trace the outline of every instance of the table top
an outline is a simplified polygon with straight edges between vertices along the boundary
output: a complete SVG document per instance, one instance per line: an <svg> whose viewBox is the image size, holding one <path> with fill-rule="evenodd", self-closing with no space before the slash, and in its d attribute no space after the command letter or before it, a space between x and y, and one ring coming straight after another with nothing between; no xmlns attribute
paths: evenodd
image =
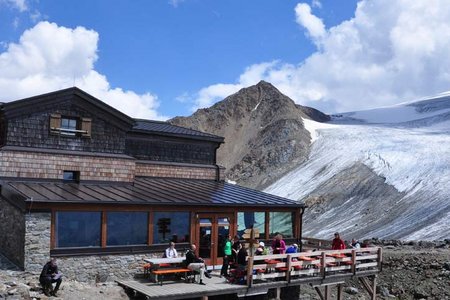
<svg viewBox="0 0 450 300"><path fill-rule="evenodd" d="M148 258L144 259L144 261L152 264L157 265L165 263L170 263L168 264L175 263L179 263L183 262L184 259L185 261L185 257L178 257L176 258Z"/></svg>
<svg viewBox="0 0 450 300"><path fill-rule="evenodd" d="M328 256L336 258L343 258L348 257L344 254L338 253L334 253L332 254L328 254Z"/></svg>
<svg viewBox="0 0 450 300"><path fill-rule="evenodd" d="M299 256L299 259L305 261L313 261L317 259L309 256Z"/></svg>
<svg viewBox="0 0 450 300"><path fill-rule="evenodd" d="M267 259L266 261L265 259L265 263L268 264L277 264L283 262L278 260Z"/></svg>

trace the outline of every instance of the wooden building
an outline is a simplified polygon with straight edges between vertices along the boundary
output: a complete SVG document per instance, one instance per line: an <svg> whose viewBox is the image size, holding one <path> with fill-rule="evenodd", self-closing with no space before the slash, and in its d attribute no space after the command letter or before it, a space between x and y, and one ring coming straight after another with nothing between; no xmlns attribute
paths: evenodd
<svg viewBox="0 0 450 300"><path fill-rule="evenodd" d="M294 201L224 182L224 169L216 164L216 151L225 140L221 137L157 121L134 119L120 112L81 90L75 87L0 105L0 252L21 268L31 271L38 271L50 256L59 257L61 268L79 280L89 280L132 276L144 257L152 255L159 256L169 241L176 241L178 249L188 248L189 243L197 244L199 253L211 265L221 264L223 240L226 235L242 234L245 229L251 227L259 229L262 240L270 240L275 233L281 233L288 239L300 241L304 206ZM80 275L80 267L88 270Z"/></svg>

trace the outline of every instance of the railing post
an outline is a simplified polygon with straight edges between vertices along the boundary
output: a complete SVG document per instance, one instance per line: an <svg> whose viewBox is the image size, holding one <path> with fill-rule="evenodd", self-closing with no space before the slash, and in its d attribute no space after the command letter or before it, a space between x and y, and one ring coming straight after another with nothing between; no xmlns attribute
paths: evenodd
<svg viewBox="0 0 450 300"><path fill-rule="evenodd" d="M287 255L287 260L286 265L287 269L286 274L286 280L289 284L290 280L290 279L292 264L292 257L289 253L289 255Z"/></svg>
<svg viewBox="0 0 450 300"><path fill-rule="evenodd" d="M324 279L326 275L326 253L324 252L322 252L321 261L321 274Z"/></svg>
<svg viewBox="0 0 450 300"><path fill-rule="evenodd" d="M382 270L382 249L383 248L379 247L378 251L377 255L378 254L377 260L378 264L378 271L381 272Z"/></svg>
<svg viewBox="0 0 450 300"><path fill-rule="evenodd" d="M250 287L252 286L253 278L253 269L254 257L248 257L247 268L247 286Z"/></svg>
<svg viewBox="0 0 450 300"><path fill-rule="evenodd" d="M356 251L354 248L352 251L351 271L353 274L354 276L356 273Z"/></svg>

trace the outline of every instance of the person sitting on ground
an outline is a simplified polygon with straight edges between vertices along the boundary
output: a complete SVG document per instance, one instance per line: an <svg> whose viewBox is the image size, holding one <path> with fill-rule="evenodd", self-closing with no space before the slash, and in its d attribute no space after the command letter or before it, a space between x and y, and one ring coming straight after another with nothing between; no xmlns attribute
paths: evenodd
<svg viewBox="0 0 450 300"><path fill-rule="evenodd" d="M332 250L342 250L346 249L345 243L340 237L339 231L334 234L334 238L332 242Z"/></svg>
<svg viewBox="0 0 450 300"><path fill-rule="evenodd" d="M56 258L51 258L51 260L47 262L44 266L40 275L40 276L39 280L43 288L44 294L47 296L57 296L57 292L62 282L62 275L63 274L59 273L58 268L56 262ZM56 285L54 290L52 284L55 283L56 281Z"/></svg>
<svg viewBox="0 0 450 300"><path fill-rule="evenodd" d="M206 276L207 278L211 278L210 274L206 271L206 266L203 259L199 257L195 254L196 248L195 244L191 244L191 248L187 251L186 256L186 262L187 268L193 271L199 272L200 276L200 279L199 284L204 285L203 281L203 277Z"/></svg>
<svg viewBox="0 0 450 300"><path fill-rule="evenodd" d="M353 249L360 249L361 247L360 243L355 239L353 238L351 243L350 246Z"/></svg>
<svg viewBox="0 0 450 300"><path fill-rule="evenodd" d="M165 251L165 258L177 258L178 256L177 250L175 248L175 243L170 241L169 246Z"/></svg>
<svg viewBox="0 0 450 300"><path fill-rule="evenodd" d="M275 254L284 254L286 250L286 245L283 239L282 240L283 236L282 235L278 233L273 241L271 246L273 251L272 253Z"/></svg>
<svg viewBox="0 0 450 300"><path fill-rule="evenodd" d="M288 254L297 253L298 249L298 245L297 244L293 244L287 248L285 253Z"/></svg>

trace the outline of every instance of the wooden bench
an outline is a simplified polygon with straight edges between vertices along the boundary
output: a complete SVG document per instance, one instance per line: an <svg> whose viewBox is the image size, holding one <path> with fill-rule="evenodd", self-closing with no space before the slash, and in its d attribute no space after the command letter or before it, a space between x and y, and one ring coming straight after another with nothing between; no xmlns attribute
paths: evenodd
<svg viewBox="0 0 450 300"><path fill-rule="evenodd" d="M186 268L178 268L174 269L165 269L153 270L152 273L153 274L155 275L155 281L161 285L162 285L164 275L173 274L184 273L186 281L187 279L187 273L190 272L191 272L191 270Z"/></svg>

